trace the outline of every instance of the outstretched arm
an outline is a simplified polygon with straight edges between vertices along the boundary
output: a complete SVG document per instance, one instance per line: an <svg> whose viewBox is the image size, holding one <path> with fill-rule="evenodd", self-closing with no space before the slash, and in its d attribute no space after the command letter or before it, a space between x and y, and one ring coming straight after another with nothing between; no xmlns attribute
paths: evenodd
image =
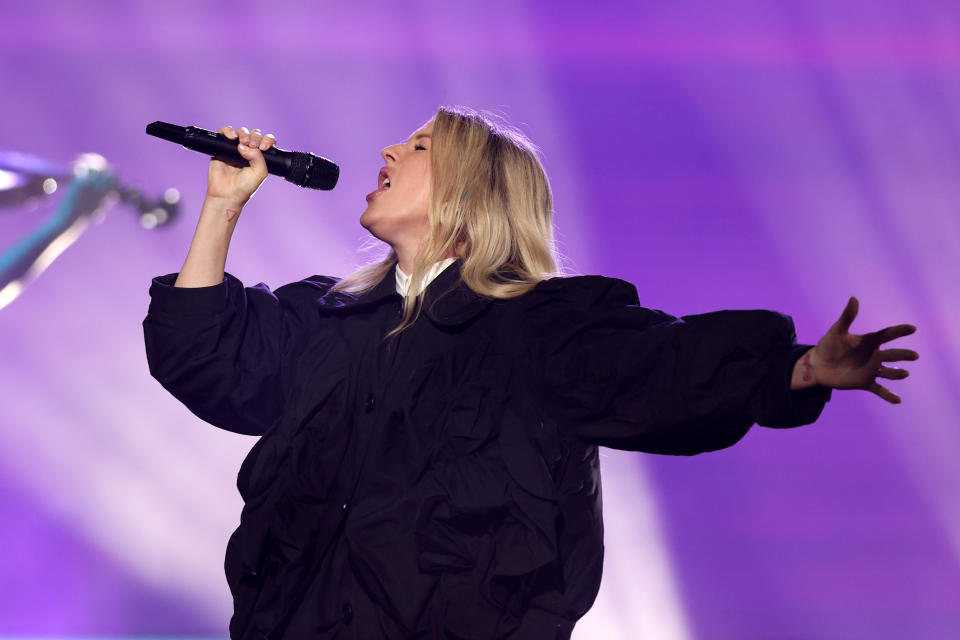
<svg viewBox="0 0 960 640"><path fill-rule="evenodd" d="M870 391L891 403L901 403L901 398L876 382L877 377L889 379L904 379L910 374L904 369L883 366L883 362L918 359L918 352L907 349L893 349L879 350L880 345L915 332L917 327L907 324L894 325L877 331L859 335L849 333L849 329L858 312L859 302L852 296L840 317L818 343L798 360L794 368L791 383L791 391L818 385L841 389L862 389Z"/></svg>
<svg viewBox="0 0 960 640"><path fill-rule="evenodd" d="M522 377L535 405L542 409L542 416L589 443L621 449L686 456L731 446L746 434L753 424L776 428L790 428L815 422L829 399L832 389L822 385L791 391L790 380L796 361L814 346L797 343L793 320L785 314L764 309L724 310L678 317L639 305L635 287L628 282L594 275L544 280L525 296L521 322L526 370Z"/></svg>

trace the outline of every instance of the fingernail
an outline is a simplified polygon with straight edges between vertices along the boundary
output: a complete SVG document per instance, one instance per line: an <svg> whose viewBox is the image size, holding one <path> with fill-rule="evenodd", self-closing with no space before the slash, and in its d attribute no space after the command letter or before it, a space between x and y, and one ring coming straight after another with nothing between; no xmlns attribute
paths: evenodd
<svg viewBox="0 0 960 640"><path fill-rule="evenodd" d="M267 144L265 141L261 141L259 148L261 150L266 150L267 148Z"/></svg>

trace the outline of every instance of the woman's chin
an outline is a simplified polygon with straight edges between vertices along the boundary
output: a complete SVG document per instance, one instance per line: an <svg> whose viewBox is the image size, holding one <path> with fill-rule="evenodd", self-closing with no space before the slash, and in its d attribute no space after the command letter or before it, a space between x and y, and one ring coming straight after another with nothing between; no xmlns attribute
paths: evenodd
<svg viewBox="0 0 960 640"><path fill-rule="evenodd" d="M360 224L372 235L378 239L385 242L387 241L383 236L382 221L378 221L375 212L371 212L369 208L360 215Z"/></svg>
<svg viewBox="0 0 960 640"><path fill-rule="evenodd" d="M374 226L375 222L375 214L371 211L371 207L368 205L366 209L362 212L359 220L360 224L366 229L372 233L373 233L372 227Z"/></svg>

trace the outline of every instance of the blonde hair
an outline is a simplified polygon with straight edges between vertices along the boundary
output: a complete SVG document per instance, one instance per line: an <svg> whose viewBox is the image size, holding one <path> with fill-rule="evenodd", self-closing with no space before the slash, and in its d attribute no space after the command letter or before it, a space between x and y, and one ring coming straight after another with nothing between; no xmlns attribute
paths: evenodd
<svg viewBox="0 0 960 640"><path fill-rule="evenodd" d="M415 258L408 291L404 299L401 323L386 335L399 333L417 320L423 303L423 292L418 285L431 265L453 254L461 259L461 279L474 293L494 298L512 298L527 292L540 281L558 274L552 225L553 199L548 179L540 161L538 148L524 135L487 112L457 106L440 107L434 119L431 152L431 188L428 209L429 231ZM362 268L340 281L333 289L359 294L374 288L390 271L398 257L392 248L385 258Z"/></svg>

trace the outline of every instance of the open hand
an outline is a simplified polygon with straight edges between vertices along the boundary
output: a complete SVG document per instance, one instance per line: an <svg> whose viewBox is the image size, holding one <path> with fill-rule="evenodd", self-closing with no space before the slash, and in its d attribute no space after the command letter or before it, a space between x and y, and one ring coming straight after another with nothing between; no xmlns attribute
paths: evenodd
<svg viewBox="0 0 960 640"><path fill-rule="evenodd" d="M918 352L907 349L891 349L879 350L880 345L915 332L917 327L907 324L894 325L877 331L859 335L849 333L849 329L858 312L859 303L856 297L851 297L838 320L820 340L810 354L813 373L817 384L840 389L864 389L872 392L891 403L901 403L901 398L876 382L876 378L901 379L908 377L909 372L903 369L884 366L883 362L918 360Z"/></svg>

